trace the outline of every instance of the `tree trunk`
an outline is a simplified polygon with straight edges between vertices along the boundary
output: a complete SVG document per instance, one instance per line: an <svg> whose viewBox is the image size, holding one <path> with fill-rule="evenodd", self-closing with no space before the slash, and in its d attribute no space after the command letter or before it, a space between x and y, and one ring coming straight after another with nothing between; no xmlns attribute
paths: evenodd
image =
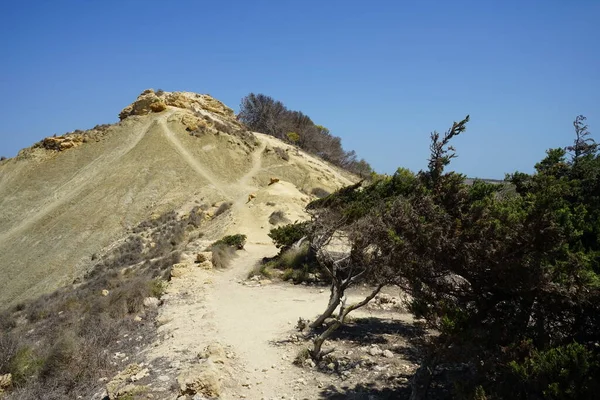
<svg viewBox="0 0 600 400"><path fill-rule="evenodd" d="M313 348L311 352L311 356L314 360L319 361L326 355L332 351L330 351L323 353L321 349L324 342L330 337L333 332L339 328L343 323L336 319L330 326L315 339L313 344Z"/></svg>
<svg viewBox="0 0 600 400"><path fill-rule="evenodd" d="M364 299L361 302L353 304L346 308L343 305L339 315L331 325L314 340L311 356L314 360L320 361L324 356L332 352L332 350L323 353L321 349L323 344L345 321L345 319L349 313L365 305L376 296L384 285L380 284Z"/></svg>
<svg viewBox="0 0 600 400"><path fill-rule="evenodd" d="M331 317L340 303L343 293L341 289L336 282L332 282L330 297L328 305L325 311L313 322L308 326L312 329L315 329L321 327L326 319Z"/></svg>
<svg viewBox="0 0 600 400"><path fill-rule="evenodd" d="M436 360L432 357L427 357L422 364L417 370L412 378L411 383L411 393L410 400L426 400L428 397L428 392L431 382L436 364Z"/></svg>

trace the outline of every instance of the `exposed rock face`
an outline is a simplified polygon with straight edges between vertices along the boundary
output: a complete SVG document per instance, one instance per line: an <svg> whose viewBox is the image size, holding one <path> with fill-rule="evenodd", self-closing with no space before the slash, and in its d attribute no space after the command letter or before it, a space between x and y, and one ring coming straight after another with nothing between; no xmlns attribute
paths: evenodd
<svg viewBox="0 0 600 400"><path fill-rule="evenodd" d="M210 252L201 252L197 254L196 261L197 262L199 267L203 269L211 269L213 268L212 259L212 252L208 251Z"/></svg>
<svg viewBox="0 0 600 400"><path fill-rule="evenodd" d="M124 119L131 115L146 115L152 112L158 112L162 111L167 108L164 99L158 97L152 89L148 89L143 92L136 100L135 102L128 106L123 109L119 115L120 120Z"/></svg>
<svg viewBox="0 0 600 400"><path fill-rule="evenodd" d="M41 144L45 149L52 150L61 151L75 147L81 145L84 141L83 135L77 134L72 134L67 136L61 136L49 137L42 140Z"/></svg>
<svg viewBox="0 0 600 400"><path fill-rule="evenodd" d="M122 110L118 117L122 120L131 115L145 115L154 112L159 112L163 110L168 106L184 109L197 113L203 110L220 116L229 119L234 119L235 117L233 110L217 100L208 95L199 94L188 92L155 92L151 89L147 89L138 97L136 101Z"/></svg>
<svg viewBox="0 0 600 400"><path fill-rule="evenodd" d="M181 394L193 395L198 394L210 397L218 397L221 392L221 384L219 380L219 372L212 361L209 358L208 360L204 360L200 363L181 373L177 378Z"/></svg>

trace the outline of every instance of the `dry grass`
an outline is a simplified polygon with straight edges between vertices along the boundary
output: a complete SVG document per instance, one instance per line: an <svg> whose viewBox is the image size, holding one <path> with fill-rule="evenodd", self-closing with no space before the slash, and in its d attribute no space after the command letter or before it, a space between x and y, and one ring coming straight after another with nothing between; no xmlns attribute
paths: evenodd
<svg viewBox="0 0 600 400"><path fill-rule="evenodd" d="M50 294L17 306L0 314L0 374L12 373L14 385L7 393L6 399L61 398L75 398L79 395L88 398L101 387L98 378L115 374L119 366L109 357L117 351L129 353L132 359L136 356L130 344L118 340L126 335L145 338L146 344L153 340L155 329L154 324L134 321L135 316L142 316L150 322L156 310L144 308L144 299L148 297L160 297L165 287L164 278L169 277L171 266L179 260L180 252L186 238L186 227L197 225L198 209L194 209L186 217L178 218L176 213L167 213L154 220L145 222L134 228L132 234L117 247L97 259L95 266L75 287L67 287ZM102 293L103 289L109 292L105 297Z"/></svg>
<svg viewBox="0 0 600 400"><path fill-rule="evenodd" d="M214 215L217 216L218 216L229 210L232 207L233 203L231 202L225 202L221 204L215 212Z"/></svg>
<svg viewBox="0 0 600 400"><path fill-rule="evenodd" d="M279 211L274 211L269 217L269 222L271 225L286 224L290 223L290 220L286 217L284 212L281 210L277 210Z"/></svg>
<svg viewBox="0 0 600 400"><path fill-rule="evenodd" d="M212 255L212 262L215 268L222 269L229 267L232 260L235 256L236 248L229 246L225 244L216 244L211 247Z"/></svg>

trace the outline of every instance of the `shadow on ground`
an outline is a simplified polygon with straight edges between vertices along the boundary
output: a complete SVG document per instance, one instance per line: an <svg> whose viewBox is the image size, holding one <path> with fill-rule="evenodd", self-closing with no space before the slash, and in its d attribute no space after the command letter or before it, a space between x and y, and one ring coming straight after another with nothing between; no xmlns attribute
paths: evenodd
<svg viewBox="0 0 600 400"><path fill-rule="evenodd" d="M346 387L338 388L331 386L323 389L320 394L320 399L337 400L390 400L395 399L400 400L409 399L411 392L408 386L393 388L376 388L366 384L359 384L352 388Z"/></svg>

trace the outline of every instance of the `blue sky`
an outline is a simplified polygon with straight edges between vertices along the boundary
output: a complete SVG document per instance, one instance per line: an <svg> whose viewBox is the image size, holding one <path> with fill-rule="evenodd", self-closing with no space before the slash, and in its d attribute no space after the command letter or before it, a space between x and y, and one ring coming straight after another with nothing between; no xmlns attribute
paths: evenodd
<svg viewBox="0 0 600 400"><path fill-rule="evenodd" d="M572 139L572 122L577 114L586 114L592 133L600 131L600 1L322 1L83 1L5 1L0 8L0 155L14 156L18 150L50 135L117 121L118 112L146 88L208 93L237 110L241 98L249 92L264 93L284 102L289 108L300 110L341 138L346 149L354 149L380 172L393 172L399 165L416 171L426 167L430 131L444 131L455 121L471 114L468 131L454 143L459 155L451 167L469 176L500 178L515 170L530 172L547 148L569 145Z"/></svg>

